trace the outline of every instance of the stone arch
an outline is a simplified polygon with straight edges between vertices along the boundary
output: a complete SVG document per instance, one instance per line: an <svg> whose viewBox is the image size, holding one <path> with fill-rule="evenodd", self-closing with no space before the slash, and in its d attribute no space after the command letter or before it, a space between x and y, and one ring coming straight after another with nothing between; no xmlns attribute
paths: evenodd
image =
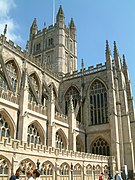
<svg viewBox="0 0 135 180"><path fill-rule="evenodd" d="M36 71L31 71L33 72L29 73L29 77L32 77L32 75L35 79L37 83L39 92L40 94L41 85L41 81L39 77L39 76Z"/></svg>
<svg viewBox="0 0 135 180"><path fill-rule="evenodd" d="M78 111L76 113L77 121L79 121L80 123L81 119L81 111L79 107L80 99L80 90L76 87L78 86L72 85L69 87L68 88L65 92L63 98L64 96L64 105L65 113L67 116L70 102L70 97L72 94L72 99L74 108L75 110L78 105Z"/></svg>
<svg viewBox="0 0 135 180"><path fill-rule="evenodd" d="M21 160L19 164L19 168L20 167L22 172L24 173L22 174L26 174L26 172L30 170L31 171L36 168L36 166L34 162L30 159L28 158L24 158L26 159Z"/></svg>
<svg viewBox="0 0 135 180"><path fill-rule="evenodd" d="M41 124L36 120L32 121L28 126L27 135L28 140L27 138L28 144L31 142L28 141L29 137L30 134L30 136L34 135L29 132L30 129L28 128L31 128L33 132L34 132L34 128L38 129L36 130L38 131L34 133L36 133L37 133L37 137L40 138L41 142L41 143L38 144L43 144L44 146L45 142L45 131ZM30 126L32 126L33 125L32 129ZM37 144L36 142L35 145Z"/></svg>
<svg viewBox="0 0 135 180"><path fill-rule="evenodd" d="M56 133L56 139L55 140L56 144L56 148L65 149L67 149L67 138L63 130L61 128L57 130Z"/></svg>
<svg viewBox="0 0 135 180"><path fill-rule="evenodd" d="M15 124L13 119L9 113L8 113L6 109L2 108L1 110L0 108L0 115L2 115L7 123L8 123L10 130L10 137L13 138L14 138L16 130Z"/></svg>
<svg viewBox="0 0 135 180"><path fill-rule="evenodd" d="M43 162L41 166L41 174L44 175L50 176L48 175L52 176L54 173L55 168L53 164L53 163L48 160L48 161Z"/></svg>
<svg viewBox="0 0 135 180"><path fill-rule="evenodd" d="M92 175L93 167L91 164L88 164L86 167L86 174L88 175Z"/></svg>
<svg viewBox="0 0 135 180"><path fill-rule="evenodd" d="M13 61L16 67L17 67L18 73L18 78L20 81L21 75L21 69L18 63L15 58L10 58L6 60L5 63L6 65L9 61Z"/></svg>
<svg viewBox="0 0 135 180"><path fill-rule="evenodd" d="M110 147L109 143L102 137L100 136L98 137L92 142L90 148L91 146L90 151L94 154L103 155L110 156Z"/></svg>
<svg viewBox="0 0 135 180"><path fill-rule="evenodd" d="M78 175L77 176L82 174L82 166L78 163L74 166L73 170L74 168L74 175Z"/></svg>
<svg viewBox="0 0 135 180"><path fill-rule="evenodd" d="M56 99L58 98L58 92L56 87L54 83L52 82L50 83L49 83L48 87L53 86L53 89Z"/></svg>
<svg viewBox="0 0 135 180"><path fill-rule="evenodd" d="M69 164L65 162L61 164L60 167L60 175L69 176L70 168Z"/></svg>
<svg viewBox="0 0 135 180"><path fill-rule="evenodd" d="M15 58L9 58L11 59L7 59L5 63L7 71L9 75L10 80L14 91L17 92L18 92L19 87L21 80L20 82L21 76L21 71L19 66ZM13 67L15 68L12 68L16 70L13 72L11 72L11 68ZM8 68L8 64L10 64L9 66Z"/></svg>
<svg viewBox="0 0 135 180"><path fill-rule="evenodd" d="M107 91L108 87L105 81L98 77L94 77L96 78L93 78L88 87L89 90L90 88L94 82L98 81L101 82L105 87Z"/></svg>
<svg viewBox="0 0 135 180"><path fill-rule="evenodd" d="M78 134L76 137L76 151L78 151L83 152L84 150L84 145L80 135Z"/></svg>
<svg viewBox="0 0 135 180"><path fill-rule="evenodd" d="M63 95L64 96L65 96L67 92L71 87L75 88L78 92L80 95L80 89L74 84L73 84L69 86L65 91Z"/></svg>
<svg viewBox="0 0 135 180"><path fill-rule="evenodd" d="M10 173L11 167L11 163L8 158L7 158L4 156L0 154L0 177L3 177L4 175L4 177L9 175Z"/></svg>

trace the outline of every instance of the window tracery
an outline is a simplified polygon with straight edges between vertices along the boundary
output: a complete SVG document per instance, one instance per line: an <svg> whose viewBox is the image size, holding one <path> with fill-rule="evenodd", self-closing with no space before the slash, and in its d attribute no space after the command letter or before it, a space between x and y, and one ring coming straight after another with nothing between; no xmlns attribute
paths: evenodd
<svg viewBox="0 0 135 180"><path fill-rule="evenodd" d="M1 113L0 114L0 133L1 137L10 137L10 128L7 122Z"/></svg>
<svg viewBox="0 0 135 180"><path fill-rule="evenodd" d="M35 169L35 164L31 161L28 159L26 159L22 161L21 162L19 166L23 174L26 174L27 171L33 171L31 170Z"/></svg>
<svg viewBox="0 0 135 180"><path fill-rule="evenodd" d="M63 163L60 167L60 175L67 176L69 175L69 168L67 164L65 163Z"/></svg>
<svg viewBox="0 0 135 180"><path fill-rule="evenodd" d="M7 71L10 79L11 83L12 86L14 91L16 92L17 88L18 79L17 72L16 68L13 62L11 61L7 63L6 66Z"/></svg>
<svg viewBox="0 0 135 180"><path fill-rule="evenodd" d="M56 132L55 143L56 141L56 148L65 149L66 148L65 145L66 147L64 140L64 139L60 133L58 132Z"/></svg>
<svg viewBox="0 0 135 180"><path fill-rule="evenodd" d="M52 163L48 162L46 162L42 164L41 169L41 174L44 175L52 176L53 174L53 167Z"/></svg>
<svg viewBox="0 0 135 180"><path fill-rule="evenodd" d="M27 136L27 140L28 144L33 143L34 143L35 147L37 144L42 144L40 136L38 131L36 127L34 127L36 126L32 124L28 126Z"/></svg>
<svg viewBox="0 0 135 180"><path fill-rule="evenodd" d="M81 175L81 170L82 172L81 165L78 164L74 166L74 172L73 170L74 175L78 176Z"/></svg>
<svg viewBox="0 0 135 180"><path fill-rule="evenodd" d="M97 81L93 83L90 89L90 125L94 125L106 123L108 122L108 116L107 99L107 91L105 86L99 81Z"/></svg>
<svg viewBox="0 0 135 180"><path fill-rule="evenodd" d="M0 177L4 177L4 176L9 174L9 163L6 161L7 160L2 157L0 157Z"/></svg>
<svg viewBox="0 0 135 180"><path fill-rule="evenodd" d="M73 101L73 103L74 109L75 109L77 105L77 101L79 103L80 98L78 90L73 86L71 86L67 91L65 95L65 113L67 116L70 102L70 98L72 94ZM77 119L80 123L81 120L81 116L80 109L79 109L77 117Z"/></svg>
<svg viewBox="0 0 135 180"><path fill-rule="evenodd" d="M98 138L94 143L92 149L92 153L95 154L103 155L108 156L110 155L110 149L108 144L104 139L100 138Z"/></svg>

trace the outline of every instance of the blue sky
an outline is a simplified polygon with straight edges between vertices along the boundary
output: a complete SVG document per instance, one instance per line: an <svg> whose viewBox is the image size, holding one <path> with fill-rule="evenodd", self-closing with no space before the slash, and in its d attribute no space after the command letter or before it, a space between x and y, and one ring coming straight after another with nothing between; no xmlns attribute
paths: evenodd
<svg viewBox="0 0 135 180"><path fill-rule="evenodd" d="M118 50L121 57L124 53L125 55L128 66L134 98L135 96L135 45L135 0L71 0L55 0L55 12L56 14L61 3L64 11L66 24L70 21L71 17L73 17L77 30L78 56L78 67L80 70L81 59L84 58L85 67L105 62L105 43L106 39L108 39L113 56L113 41L116 40ZM15 43L20 45L24 49L29 36L29 30L31 25L34 18L37 18L37 21L39 29L42 29L45 21L47 26L52 24L52 5L53 0L0 0L0 33L3 32L4 24L8 23L8 31L7 35L9 39L13 40Z"/></svg>

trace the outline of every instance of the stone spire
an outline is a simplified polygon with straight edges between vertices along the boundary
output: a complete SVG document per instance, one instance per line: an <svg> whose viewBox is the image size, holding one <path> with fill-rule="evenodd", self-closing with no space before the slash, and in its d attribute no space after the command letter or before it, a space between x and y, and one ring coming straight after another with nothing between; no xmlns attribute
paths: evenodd
<svg viewBox="0 0 135 180"><path fill-rule="evenodd" d="M57 22L61 19L65 20L64 19L64 14L61 4L56 17Z"/></svg>
<svg viewBox="0 0 135 180"><path fill-rule="evenodd" d="M117 70L121 70L121 61L118 50L116 45L116 41L114 41L114 58L116 69Z"/></svg>
<svg viewBox="0 0 135 180"><path fill-rule="evenodd" d="M36 20L36 18L34 18L33 22L30 29L30 38L34 36L33 35L37 34L38 28Z"/></svg>
<svg viewBox="0 0 135 180"><path fill-rule="evenodd" d="M71 29L75 29L76 31L76 27L73 19L72 17L69 25Z"/></svg>
<svg viewBox="0 0 135 180"><path fill-rule="evenodd" d="M106 40L106 65L107 69L112 69L112 59L111 52L109 46L108 40Z"/></svg>

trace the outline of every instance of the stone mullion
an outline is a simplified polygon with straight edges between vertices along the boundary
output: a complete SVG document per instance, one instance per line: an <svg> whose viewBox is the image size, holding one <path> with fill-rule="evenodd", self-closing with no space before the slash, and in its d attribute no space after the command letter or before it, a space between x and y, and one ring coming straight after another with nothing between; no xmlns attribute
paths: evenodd
<svg viewBox="0 0 135 180"><path fill-rule="evenodd" d="M96 110L97 120L97 124L99 124L98 113L98 105L97 94L95 94L96 98Z"/></svg>
<svg viewBox="0 0 135 180"><path fill-rule="evenodd" d="M102 116L102 109L101 96L101 92L99 95L100 108L100 115L101 125L103 123Z"/></svg>
<svg viewBox="0 0 135 180"><path fill-rule="evenodd" d="M95 113L94 100L94 93L92 96L93 108L93 125L95 125Z"/></svg>

